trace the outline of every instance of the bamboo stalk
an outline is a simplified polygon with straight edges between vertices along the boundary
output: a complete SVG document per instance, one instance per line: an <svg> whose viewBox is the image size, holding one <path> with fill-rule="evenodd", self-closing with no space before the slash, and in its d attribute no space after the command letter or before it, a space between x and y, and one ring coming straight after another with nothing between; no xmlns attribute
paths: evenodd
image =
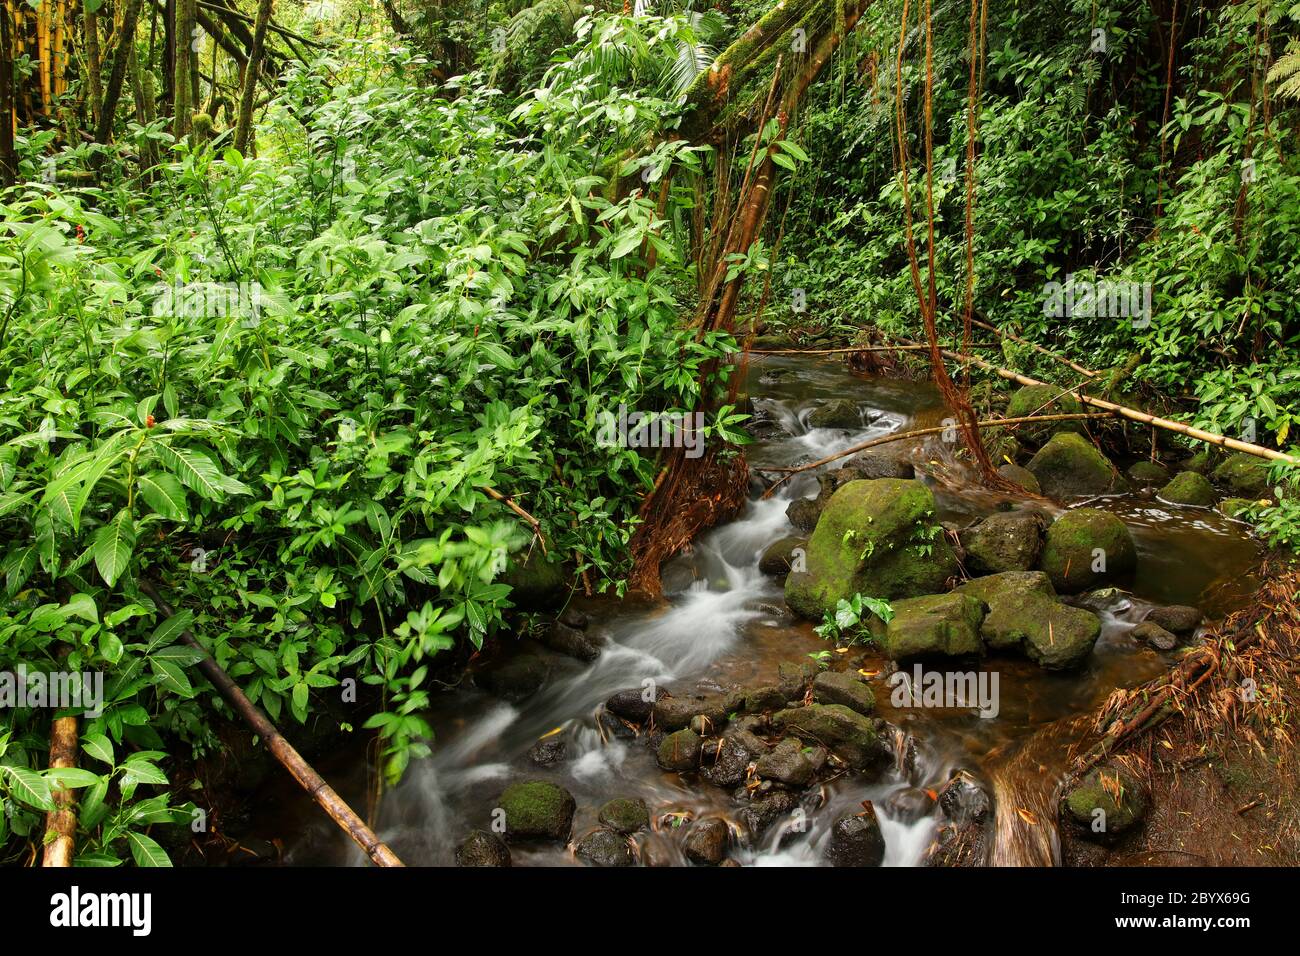
<svg viewBox="0 0 1300 956"><path fill-rule="evenodd" d="M1111 412L1125 418L1186 436L1200 441L1267 459L1286 462L1290 464L1300 464L1299 460L1285 453L1250 443L1230 438L1123 406L1078 392L1077 388L1068 390L1074 392L1082 403ZM1027 386L1038 386L1050 384L997 366L976 357L949 350L942 350L943 357L956 361L967 362L992 372L1005 379Z"/></svg>
<svg viewBox="0 0 1300 956"><path fill-rule="evenodd" d="M880 445L907 439L937 434L959 426L949 424L918 429L891 434L866 441L813 462L796 467L770 468L756 468L757 471L780 473L784 476L766 490L762 497L766 499L782 484L795 475L821 466L863 450ZM1081 412L982 420L975 423L975 428L981 428L1058 421L1105 418L1111 417L1110 413L1085 413Z"/></svg>
<svg viewBox="0 0 1300 956"><path fill-rule="evenodd" d="M71 867L75 851L75 837L77 825L73 791L67 788L58 788L52 794L56 809L47 813L46 830L47 834L42 863L42 867ZM78 718L74 715L55 718L51 723L49 765L51 770L72 769L76 767L78 739Z"/></svg>
<svg viewBox="0 0 1300 956"><path fill-rule="evenodd" d="M516 504L512 498L502 494L492 487L486 485L481 488L493 499L504 504L520 517L530 524L541 546L544 556L547 552L545 540L539 520Z"/></svg>
<svg viewBox="0 0 1300 956"><path fill-rule="evenodd" d="M388 846L384 844L351 808L299 754L258 707L251 702L243 692L198 642L190 630L181 633L181 641L204 654L198 665L204 675L230 705L266 744L269 750L325 811L378 866L399 867L404 865ZM142 581L141 588L155 603L161 612L170 617L174 612L150 582Z"/></svg>

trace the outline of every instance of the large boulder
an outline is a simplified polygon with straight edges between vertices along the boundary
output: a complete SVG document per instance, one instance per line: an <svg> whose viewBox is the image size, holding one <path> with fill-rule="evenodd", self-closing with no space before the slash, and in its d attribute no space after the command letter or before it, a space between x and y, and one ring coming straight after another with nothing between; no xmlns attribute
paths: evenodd
<svg viewBox="0 0 1300 956"><path fill-rule="evenodd" d="M1071 432L1062 432L1055 435L1033 456L1026 468L1035 476L1044 494L1059 499L1074 496L1090 496L1118 490L1122 487L1122 479L1112 463L1081 435Z"/></svg>
<svg viewBox="0 0 1300 956"><path fill-rule="evenodd" d="M583 631L557 620L544 629L541 634L541 642L550 649L564 655L586 662L594 661L600 655L600 639L595 636L590 636Z"/></svg>
<svg viewBox="0 0 1300 956"><path fill-rule="evenodd" d="M772 718L774 727L815 743L820 743L855 769L865 769L888 761L890 753L880 735L880 722L870 719L843 705L833 704L816 704L805 707L791 708L777 712Z"/></svg>
<svg viewBox="0 0 1300 956"><path fill-rule="evenodd" d="M1242 453L1235 453L1226 459L1213 470L1213 478L1226 488L1233 496L1254 499L1262 498L1269 490L1268 473L1269 467L1266 461L1253 455Z"/></svg>
<svg viewBox="0 0 1300 956"><path fill-rule="evenodd" d="M816 703L842 704L864 715L871 715L875 707L874 695L867 683L854 673L824 671L815 677L813 683L813 696Z"/></svg>
<svg viewBox="0 0 1300 956"><path fill-rule="evenodd" d="M619 717L634 723L644 723L651 717L656 702L666 696L665 691L656 685L652 688L633 688L619 691L606 700L604 708Z"/></svg>
<svg viewBox="0 0 1300 956"><path fill-rule="evenodd" d="M1186 471L1180 473L1162 487L1157 493L1160 498L1170 503L1206 507L1211 507L1216 503L1217 495L1212 485L1204 476L1193 471Z"/></svg>
<svg viewBox="0 0 1300 956"><path fill-rule="evenodd" d="M1049 385L1033 385L1020 388L1010 398L1006 411L1006 418L1016 418L1034 415L1070 414L1081 412L1082 407L1078 399L1072 394L1062 394L1059 389ZM1082 425L1078 420L1072 421L1016 425L1017 434L1032 444L1041 444L1055 433L1082 431Z"/></svg>
<svg viewBox="0 0 1300 956"><path fill-rule="evenodd" d="M1141 822L1149 807L1149 795L1145 786L1126 771L1114 766L1107 765L1093 770L1067 793L1065 803L1068 813L1094 839L1101 840L1127 832Z"/></svg>
<svg viewBox="0 0 1300 956"><path fill-rule="evenodd" d="M910 462L883 451L868 450L853 457L839 470L831 473L835 481L837 487L851 480L872 480L884 478L911 479L915 477L914 467Z"/></svg>
<svg viewBox="0 0 1300 956"><path fill-rule="evenodd" d="M1057 600L1049 578L1043 572L1009 572L971 580L957 590L982 601L989 608L981 624L981 635L989 649L1005 651L1018 650L1046 669L1067 669L1078 665L1089 655L1100 634L1101 626L1099 618L1089 611L1062 604Z"/></svg>
<svg viewBox="0 0 1300 956"><path fill-rule="evenodd" d="M567 790L549 781L532 780L513 784L504 791L497 802L497 807L503 812L506 839L512 842L523 840L549 840L564 842L568 840L576 807L574 799Z"/></svg>
<svg viewBox="0 0 1300 956"><path fill-rule="evenodd" d="M1065 513L1048 528L1040 564L1058 591L1075 593L1099 587L1131 572L1136 567L1136 548L1131 534L1125 524L1113 514L1094 508L1080 508Z"/></svg>
<svg viewBox="0 0 1300 956"><path fill-rule="evenodd" d="M1022 511L992 515L962 533L960 539L966 553L966 565L969 570L979 573L997 573L1011 571L1027 571L1036 565L1042 542L1043 520L1038 514Z"/></svg>
<svg viewBox="0 0 1300 956"><path fill-rule="evenodd" d="M711 697L662 697L654 704L653 711L655 726L666 731L674 731L690 726L697 716L703 717L710 732L719 730L727 721L732 702L721 696Z"/></svg>
<svg viewBox="0 0 1300 956"><path fill-rule="evenodd" d="M826 847L825 855L828 862L837 867L877 867L883 862L886 846L873 806L867 801L862 812L841 816L832 824L831 835Z"/></svg>
<svg viewBox="0 0 1300 956"><path fill-rule="evenodd" d="M935 503L931 491L919 482L899 479L848 482L831 496L806 548L807 572L792 572L786 580L786 601L794 612L818 621L826 612L833 611L838 601L858 593L887 600L938 592L958 570L956 558L934 519Z"/></svg>
<svg viewBox="0 0 1300 956"><path fill-rule="evenodd" d="M896 601L893 605L894 615L879 640L887 654L894 660L906 660L925 657L974 655L981 652L980 626L984 615L984 605L976 598L957 592L953 592Z"/></svg>

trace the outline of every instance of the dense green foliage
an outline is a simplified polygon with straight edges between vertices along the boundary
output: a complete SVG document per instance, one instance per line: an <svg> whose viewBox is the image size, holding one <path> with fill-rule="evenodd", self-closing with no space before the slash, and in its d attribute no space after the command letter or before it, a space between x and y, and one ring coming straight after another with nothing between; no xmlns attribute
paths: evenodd
<svg viewBox="0 0 1300 956"><path fill-rule="evenodd" d="M731 336L696 333L702 229L717 182L714 148L672 137L691 87L719 51L773 6L765 0L730 5L729 17L689 2L654 15L547 0L533 6L428 5L388 19L413 47L333 36L311 64L285 63L257 124L256 156L234 152L228 132L175 142L167 120L126 124L115 146L63 145L55 128L20 132L21 184L0 195L0 669L105 674L103 712L81 722L82 769L46 772L50 710L0 709L0 861L27 861L40 841L53 785L78 789L81 864L166 863L150 825L192 820L175 769L219 746L211 712L223 708L179 636L187 628L274 721L345 720L338 706L359 684L364 727L378 732L390 781L430 747L425 712L438 669L527 624L508 579L525 562L549 561L565 580L620 594L639 505L659 471L656 458L598 441L600 416L620 407L682 412L720 401ZM978 126L974 314L1100 370L1125 368L1124 396L1211 429L1288 447L1300 418L1300 327L1294 314L1300 247L1296 104L1269 99L1267 73L1294 83L1295 67L1268 55L1296 42L1297 11L1275 2L1184 9L1166 107L1167 28L1147 4L992 0ZM727 274L755 274L741 306L774 327L849 339L872 331L917 336L920 320L905 250L894 108L902 0L873 3L779 142L771 122L760 134L780 172L768 231ZM958 342L965 279L967 5L935 5L933 180L941 334ZM1151 284L1149 317L1044 314L1049 282ZM910 21L901 60L913 199L924 244L924 32ZM1286 497L1254 514L1272 542L1300 544L1300 509ZM889 606L866 597L843 603L821 632L848 637ZM1008 341L1003 364L1059 381L1061 368ZM711 435L739 444L731 407L711 416ZM156 587L179 613L166 619L144 587ZM755 140L728 144L743 163Z"/></svg>

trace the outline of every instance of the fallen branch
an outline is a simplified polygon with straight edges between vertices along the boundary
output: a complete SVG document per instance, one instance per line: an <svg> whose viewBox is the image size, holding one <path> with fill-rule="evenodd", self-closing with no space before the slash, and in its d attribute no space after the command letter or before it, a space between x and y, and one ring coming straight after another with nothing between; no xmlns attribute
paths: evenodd
<svg viewBox="0 0 1300 956"><path fill-rule="evenodd" d="M866 441L813 462L796 467L768 468L755 468L756 471L780 473L784 476L767 489L762 497L766 499L782 484L796 474L813 469L858 452L883 444L941 433L956 427L950 424L917 429L891 434ZM1051 415L1037 415L1024 417L982 420L975 423L975 427L982 429L987 427L1012 426L1022 424L1113 417L1107 413L1064 413Z"/></svg>
<svg viewBox="0 0 1300 956"><path fill-rule="evenodd" d="M1211 444L1271 460L1284 461L1291 464L1300 464L1300 460L1282 452L1209 432L1181 423L1162 418L1070 389L1084 404L1099 408L1128 419L1176 433ZM973 356L949 350L942 350L943 357L956 361L967 362L994 373L1003 378L1027 386L1041 386L1050 384L997 366Z"/></svg>
<svg viewBox="0 0 1300 956"><path fill-rule="evenodd" d="M191 631L187 630L180 635L181 641L204 654L197 667L230 705L266 744L269 750L326 812L378 866L397 867L404 865L349 806L301 756L268 719L251 701L199 643ZM175 613L150 582L142 581L141 588L155 603L161 612L169 617Z"/></svg>

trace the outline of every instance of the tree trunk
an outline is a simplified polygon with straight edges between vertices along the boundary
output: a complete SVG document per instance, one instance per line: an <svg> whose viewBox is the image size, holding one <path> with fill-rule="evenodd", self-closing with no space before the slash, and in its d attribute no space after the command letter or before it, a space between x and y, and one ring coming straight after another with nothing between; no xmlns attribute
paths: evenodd
<svg viewBox="0 0 1300 956"><path fill-rule="evenodd" d="M56 809L47 813L46 834L54 837L46 842L42 863L43 867L71 867L75 851L76 815L73 809L74 795L70 789L58 788L52 793ZM76 767L78 735L78 719L74 716L58 717L52 721L50 737L50 769L70 769Z"/></svg>
<svg viewBox="0 0 1300 956"><path fill-rule="evenodd" d="M122 24L100 115L96 138L99 143L108 144L111 138L114 119L129 61L135 56L135 28L142 0L128 0L124 9Z"/></svg>
<svg viewBox="0 0 1300 956"><path fill-rule="evenodd" d="M90 104L90 124L93 128L98 126L101 105L103 103L102 68L97 16L83 0L83 31L87 55L87 87Z"/></svg>
<svg viewBox="0 0 1300 956"><path fill-rule="evenodd" d="M244 72L234 144L234 148L241 154L246 153L251 136L253 111L258 77L261 66L267 28L271 17L273 0L259 0L252 45Z"/></svg>
<svg viewBox="0 0 1300 956"><path fill-rule="evenodd" d="M0 13L0 187L12 186L17 180L17 161L14 136L15 106L12 51L14 30L11 25L9 4L5 3Z"/></svg>
<svg viewBox="0 0 1300 956"><path fill-rule="evenodd" d="M192 113L191 90L192 33L195 21L195 9L194 0L175 0L174 5L175 16L172 34L173 62L172 82L173 134L179 140L190 131Z"/></svg>

